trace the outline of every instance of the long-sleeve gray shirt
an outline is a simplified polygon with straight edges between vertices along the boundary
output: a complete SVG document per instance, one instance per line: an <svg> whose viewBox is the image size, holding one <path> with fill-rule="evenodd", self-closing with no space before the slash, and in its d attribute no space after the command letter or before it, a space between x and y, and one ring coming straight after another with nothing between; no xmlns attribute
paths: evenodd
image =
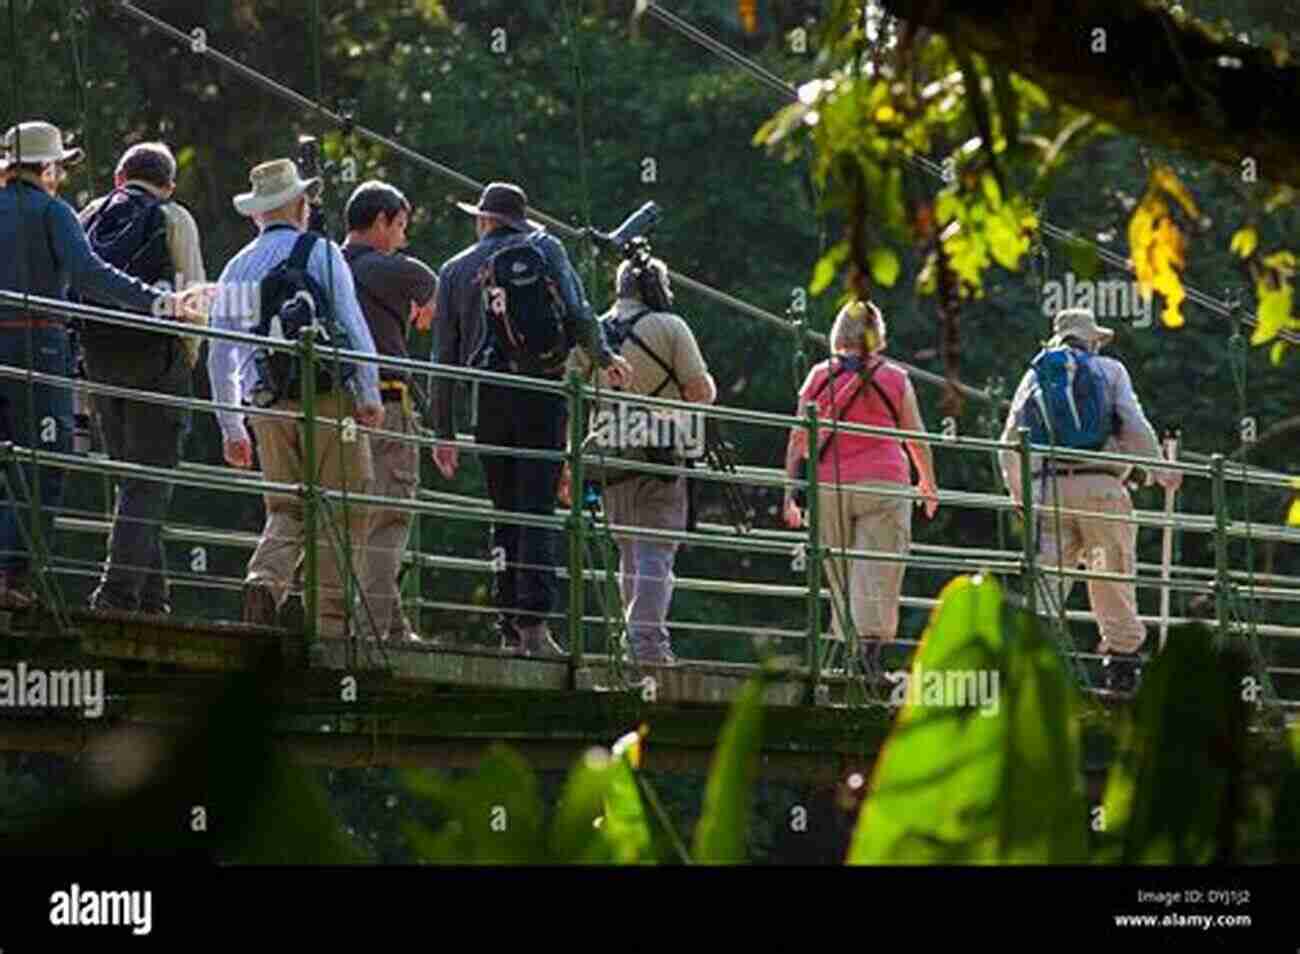
<svg viewBox="0 0 1300 954"><path fill-rule="evenodd" d="M445 263L439 273L433 325L437 339L437 363L458 366L486 366L484 348L488 334L478 276L479 270L504 244L520 237L520 232L502 225ZM560 280L560 293L566 308L566 329L579 347L602 368L608 367L614 358L586 295L580 278L572 266L562 243L551 234L543 234L538 241L539 249L547 256ZM434 429L438 437L455 438L455 382L445 378L436 378L434 388Z"/></svg>
<svg viewBox="0 0 1300 954"><path fill-rule="evenodd" d="M0 288L56 299L67 299L71 289L114 303L124 308L149 312L161 293L109 264L94 253L74 210L66 201L52 196L31 182L17 178L0 191ZM0 320L18 317L19 309L0 305ZM23 266L25 246L27 268Z"/></svg>
<svg viewBox="0 0 1300 954"><path fill-rule="evenodd" d="M1106 452L1115 452L1162 459L1161 446L1134 390L1129 373L1122 363L1108 356L1094 356L1092 360L1100 369L1106 381L1107 403L1116 410L1119 430L1110 437L1102 449ZM1031 368L1025 373L1014 395L1001 440L1014 443L1018 440L1017 429L1024 423L1024 411L1034 380L1034 374ZM1020 454L1014 451L1001 451L999 455L1003 479L1013 498L1019 500L1021 491ZM1120 464L1107 465L1099 462L1089 462L1083 466L1113 469L1117 477L1125 480L1133 466ZM1041 465L1042 454L1032 454L1031 469L1037 471Z"/></svg>

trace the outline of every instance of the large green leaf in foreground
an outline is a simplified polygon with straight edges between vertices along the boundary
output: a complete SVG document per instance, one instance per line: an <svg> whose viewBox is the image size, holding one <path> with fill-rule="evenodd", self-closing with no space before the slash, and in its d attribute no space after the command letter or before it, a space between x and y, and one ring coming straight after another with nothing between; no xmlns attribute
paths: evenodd
<svg viewBox="0 0 1300 954"><path fill-rule="evenodd" d="M738 864L747 861L746 839L755 777L757 773L761 738L763 678L759 677L746 683L733 704L716 751L706 789L703 810L695 832L693 858L698 864Z"/></svg>
<svg viewBox="0 0 1300 954"><path fill-rule="evenodd" d="M1225 808L1229 819L1237 814L1236 807L1225 802L1233 794L1243 756L1246 729L1245 664L1240 654L1215 650L1213 633L1200 625L1171 629L1165 650L1147 667L1135 704L1134 719L1127 727L1108 779L1104 808L1109 845L1106 859L1127 864L1205 864L1215 859Z"/></svg>
<svg viewBox="0 0 1300 954"><path fill-rule="evenodd" d="M943 591L906 680L896 683L895 698L905 704L878 760L848 855L849 864L1006 864L1083 863L1086 859L1086 811L1082 788L1076 696L1060 656L1028 616L1005 608L1000 587L992 578L979 576L954 579Z"/></svg>

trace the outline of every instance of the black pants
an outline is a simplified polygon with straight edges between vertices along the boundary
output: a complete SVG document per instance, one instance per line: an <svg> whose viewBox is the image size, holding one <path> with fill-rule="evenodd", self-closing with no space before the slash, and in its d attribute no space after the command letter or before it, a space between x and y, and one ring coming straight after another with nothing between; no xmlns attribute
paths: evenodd
<svg viewBox="0 0 1300 954"><path fill-rule="evenodd" d="M106 565L91 602L98 608L160 612L169 605L166 561L160 533L172 499L172 483L135 477L120 479ZM190 410L96 393L93 404L107 454L112 460L173 469L180 460L182 444L190 426ZM102 373L105 383L185 397L192 396L192 375L179 345L173 345L162 356L150 355L150 364L159 373L142 375L148 382L124 383L120 374ZM87 351L87 370L90 380L100 379L92 357Z"/></svg>
<svg viewBox="0 0 1300 954"><path fill-rule="evenodd" d="M534 625L555 608L558 592L556 565L559 533L551 530L497 522L490 533L494 561L505 566L494 575L493 602L517 628ZM477 418L476 441L481 444L535 449L562 450L567 416L564 396L484 384L480 386ZM495 509L553 516L562 464L558 461L528 459L485 453L480 457L488 489Z"/></svg>

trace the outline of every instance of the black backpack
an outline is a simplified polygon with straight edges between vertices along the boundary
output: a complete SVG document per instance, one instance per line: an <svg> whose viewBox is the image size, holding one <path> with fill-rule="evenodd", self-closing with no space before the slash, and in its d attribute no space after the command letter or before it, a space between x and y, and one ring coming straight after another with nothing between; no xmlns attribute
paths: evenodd
<svg viewBox="0 0 1300 954"><path fill-rule="evenodd" d="M532 376L555 378L562 376L573 343L565 327L566 310L559 289L559 281L549 260L534 243L546 233L536 232L495 252L480 270L478 278L483 297L484 314L494 353L510 370Z"/></svg>
<svg viewBox="0 0 1300 954"><path fill-rule="evenodd" d="M338 348L352 351L351 337L336 319L330 297L321 285L306 269L319 233L305 232L297 240L289 256L271 269L261 282L259 321L250 332L264 337L292 342L298 340L304 327L314 326L317 332L316 343L320 349ZM301 359L296 353L277 349L259 349L254 356L258 379L251 398L256 406L265 407L282 399L297 400L301 398ZM319 354L317 363L316 394L322 394L342 389L356 372L352 364L343 364L337 377L335 360L327 354Z"/></svg>
<svg viewBox="0 0 1300 954"><path fill-rule="evenodd" d="M161 200L139 186L127 186L111 193L86 223L85 230L90 246L100 258L149 285L174 281L175 274L167 239L167 226L163 207L171 200ZM93 320L73 322L90 363L101 365L110 361L114 366L136 364L143 350L155 350L179 342L179 338L170 332L149 332ZM84 303L119 309L115 304L83 298Z"/></svg>

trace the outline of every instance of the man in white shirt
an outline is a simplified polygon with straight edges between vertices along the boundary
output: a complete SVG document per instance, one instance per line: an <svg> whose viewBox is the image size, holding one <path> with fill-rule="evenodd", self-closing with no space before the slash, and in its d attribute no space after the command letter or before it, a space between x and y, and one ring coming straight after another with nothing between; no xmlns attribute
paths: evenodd
<svg viewBox="0 0 1300 954"><path fill-rule="evenodd" d="M1090 570L1122 575L1135 574L1137 524L1060 514L1059 531L1054 508L1058 500L1062 510L1088 511L1130 518L1134 508L1125 482L1132 466L1088 461L1048 464L1035 453L1031 465L1038 530L1038 558L1045 573L1059 565L1070 570L1085 562ZM1106 380L1106 413L1113 411L1115 427L1102 450L1162 459L1160 443L1137 398L1127 368L1116 359L1097 354L1113 337L1113 330L1098 326L1090 310L1068 309L1057 313L1048 348L1067 343L1088 352ZM1103 654L1103 687L1121 693L1134 692L1140 671L1138 654L1147 634L1138 614L1135 584L1103 580L1087 580L1089 601L1100 631L1098 652ZM1025 409L1036 379L1032 369L1026 371L1014 396L1001 441L1016 443L1018 427L1025 426ZM1022 502L1019 452L1005 450L999 454L1003 478L1016 504ZM1164 487L1176 491L1183 477L1179 471L1156 470L1153 477ZM1068 600L1074 579L1060 576L1060 603ZM1055 598L1058 589L1052 584L1046 590Z"/></svg>
<svg viewBox="0 0 1300 954"><path fill-rule="evenodd" d="M212 314L212 327L251 333L259 318L259 286L266 275L294 251L310 220L309 196L319 189L320 179L301 180L293 161L281 158L252 169L253 191L234 198L235 209L256 221L261 233L229 262L221 276ZM350 382L351 394L340 388L318 395L316 405L315 460L311 463L321 489L365 492L374 476L368 437L339 424L350 417L364 427L376 427L383 418L377 364L358 363ZM305 544L301 501L297 496L266 494L267 521L259 544L249 563L244 592L244 621L272 626L284 604ZM317 632L320 639L339 640L346 638L348 609L342 584L344 570L327 522L332 520L351 545L351 571L359 579L364 565L364 532L368 516L364 507L333 501L323 510L316 540L319 581ZM307 260L307 271L331 297L335 318L350 336L352 350L375 355L375 345L357 299L351 271L337 244L319 235ZM301 422L257 415L252 422L264 480L295 484L304 480ZM210 347L209 366L214 402L226 406L247 403L258 381L253 345L218 339ZM252 446L242 413L223 407L216 412L223 435L225 460L234 467L247 468L252 466ZM301 401L281 396L269 408L301 414Z"/></svg>

